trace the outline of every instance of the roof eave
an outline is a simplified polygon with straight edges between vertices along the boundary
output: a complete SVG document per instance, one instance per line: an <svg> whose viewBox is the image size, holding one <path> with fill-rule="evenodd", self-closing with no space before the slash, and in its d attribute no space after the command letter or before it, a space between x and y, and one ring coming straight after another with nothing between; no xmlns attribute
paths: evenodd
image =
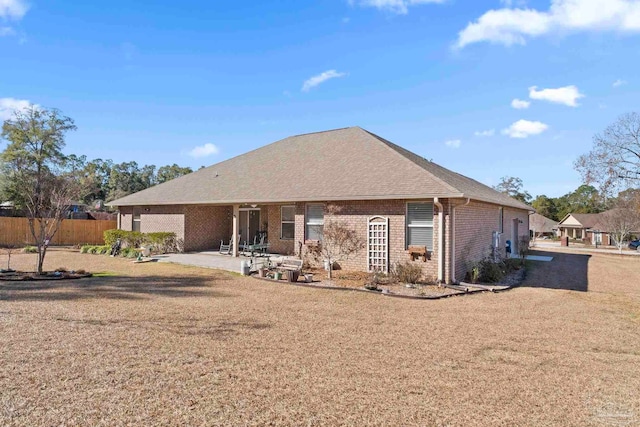
<svg viewBox="0 0 640 427"><path fill-rule="evenodd" d="M293 203L298 202L346 201L353 200L415 200L439 198L462 198L467 197L460 193L442 194L425 194L419 194L421 195L409 194L371 195L365 196L329 196L307 197L299 197L283 199L238 199L216 200L190 201L165 201L143 202L126 202L122 203L117 200L106 204L109 206L115 207L126 206L157 206L180 205L222 205L245 204Z"/></svg>

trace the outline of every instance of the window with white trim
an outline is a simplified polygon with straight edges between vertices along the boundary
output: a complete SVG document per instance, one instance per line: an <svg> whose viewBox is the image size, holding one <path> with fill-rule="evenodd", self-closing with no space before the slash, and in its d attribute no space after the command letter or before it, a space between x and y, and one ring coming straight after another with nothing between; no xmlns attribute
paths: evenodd
<svg viewBox="0 0 640 427"><path fill-rule="evenodd" d="M406 236L407 248L409 245L424 246L431 251L433 250L433 219L434 215L432 202L422 202L418 203L407 203L406 224Z"/></svg>
<svg viewBox="0 0 640 427"><path fill-rule="evenodd" d="M141 220L140 209L138 208L134 208L132 218L132 231L135 231L140 232L141 228Z"/></svg>
<svg viewBox="0 0 640 427"><path fill-rule="evenodd" d="M324 216L324 204L307 204L306 209L306 220L305 235L307 240L316 240L321 241L323 236Z"/></svg>
<svg viewBox="0 0 640 427"><path fill-rule="evenodd" d="M295 235L295 206L281 206L281 233L280 238L283 240L293 240Z"/></svg>

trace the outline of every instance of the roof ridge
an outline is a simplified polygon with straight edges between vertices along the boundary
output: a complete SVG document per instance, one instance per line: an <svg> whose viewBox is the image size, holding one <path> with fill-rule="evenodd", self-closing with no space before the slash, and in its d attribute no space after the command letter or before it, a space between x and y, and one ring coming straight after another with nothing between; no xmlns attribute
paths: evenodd
<svg viewBox="0 0 640 427"><path fill-rule="evenodd" d="M328 130L312 132L304 133L290 136L284 139L291 138L296 138L298 137L310 135L324 133L339 131L349 129L355 128L359 128L362 129L358 126L350 126L346 127L338 128Z"/></svg>
<svg viewBox="0 0 640 427"><path fill-rule="evenodd" d="M435 165L440 166L433 162L423 157L385 139L363 128L359 128L376 139L389 149L393 151L409 161L430 175L444 185L452 190L460 192L462 194L463 192L458 189L426 169L416 162L407 156L405 153L422 158L423 160Z"/></svg>

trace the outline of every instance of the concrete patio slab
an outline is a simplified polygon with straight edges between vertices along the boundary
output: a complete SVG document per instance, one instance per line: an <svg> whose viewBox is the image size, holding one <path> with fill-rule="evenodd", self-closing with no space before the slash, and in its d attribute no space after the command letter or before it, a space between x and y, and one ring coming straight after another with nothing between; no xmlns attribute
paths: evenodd
<svg viewBox="0 0 640 427"><path fill-rule="evenodd" d="M229 255L223 255L216 251L203 251L203 252L168 254L152 256L158 262L167 262L206 268L219 269L238 273L242 272L241 266L243 262L251 261L251 257L241 255L236 258ZM258 266L270 259L271 262L281 262L283 256L278 254L270 254L267 256L256 256L255 260L256 265L252 266L251 271L257 270Z"/></svg>

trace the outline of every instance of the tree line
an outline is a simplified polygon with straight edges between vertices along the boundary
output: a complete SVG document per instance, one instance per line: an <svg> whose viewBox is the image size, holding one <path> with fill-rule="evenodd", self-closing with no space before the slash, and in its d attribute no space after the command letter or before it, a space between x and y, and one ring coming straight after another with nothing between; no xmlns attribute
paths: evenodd
<svg viewBox="0 0 640 427"><path fill-rule="evenodd" d="M89 204L97 200L110 201L192 172L190 168L181 167L175 164L157 168L153 165L140 166L135 162L125 162L117 164L110 160L97 159L88 161L85 156L67 155L63 153L67 133L76 130L74 121L57 110L31 106L23 110L15 111L10 119L4 121L0 134L0 139L6 141L7 146L0 154L0 201L10 201L17 208L25 212L31 234L36 244L38 257L37 270L41 275L48 246L58 231L62 221L67 215L71 205L81 201Z"/></svg>
<svg viewBox="0 0 640 427"><path fill-rule="evenodd" d="M86 156L77 156L72 154L65 157L69 169L74 171L86 181L87 193L80 199L88 205L97 200L111 201L125 196L168 181L193 172L190 167L182 167L176 164L162 166L148 165L141 166L135 161L115 163L111 160L96 159L88 161Z"/></svg>
<svg viewBox="0 0 640 427"><path fill-rule="evenodd" d="M623 209L629 217L640 217L640 164L640 114L633 112L622 115L602 132L594 135L592 149L587 153L580 155L574 163L574 169L581 175L583 182L576 190L559 197L549 197L545 195L539 195L534 198L525 190L521 179L517 177L503 177L495 189L532 206L540 214L559 222L569 213L598 213L613 209Z"/></svg>
<svg viewBox="0 0 640 427"><path fill-rule="evenodd" d="M550 197L544 194L538 195L534 198L525 190L523 190L523 183L520 178L506 176L501 178L500 183L493 188L497 190L530 205L540 214L555 221L560 221L569 213L599 213L604 211L615 204L619 197L627 197L634 194L636 190L626 190L620 193L618 197L610 198L605 197L597 188L591 185L583 184L573 191L559 197Z"/></svg>

